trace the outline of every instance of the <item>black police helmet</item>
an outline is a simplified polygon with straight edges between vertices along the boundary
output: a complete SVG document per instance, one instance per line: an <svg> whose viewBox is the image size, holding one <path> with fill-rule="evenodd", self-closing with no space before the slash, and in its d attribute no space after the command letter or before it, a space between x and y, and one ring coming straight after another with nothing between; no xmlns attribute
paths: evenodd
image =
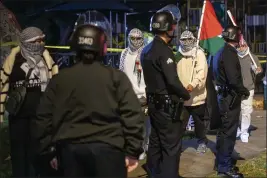
<svg viewBox="0 0 267 178"><path fill-rule="evenodd" d="M226 27L222 34L222 36L226 41L233 42L239 42L240 40L240 36L241 32L239 27L231 25L230 25Z"/></svg>
<svg viewBox="0 0 267 178"><path fill-rule="evenodd" d="M177 24L177 22L174 17L172 13L169 11L162 11L155 13L151 19L150 26L150 31L151 31L155 33L171 31L173 25Z"/></svg>
<svg viewBox="0 0 267 178"><path fill-rule="evenodd" d="M99 55L102 55L103 54L104 46L106 42L106 36L104 31L102 28L89 24L86 24L78 26L72 37L71 42L71 50L76 51L90 51L99 53Z"/></svg>

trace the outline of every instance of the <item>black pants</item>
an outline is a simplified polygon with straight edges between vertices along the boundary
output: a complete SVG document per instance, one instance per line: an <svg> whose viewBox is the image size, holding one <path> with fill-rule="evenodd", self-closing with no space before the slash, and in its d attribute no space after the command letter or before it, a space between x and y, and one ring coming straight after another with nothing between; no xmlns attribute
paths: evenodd
<svg viewBox="0 0 267 178"><path fill-rule="evenodd" d="M58 172L51 168L50 163L51 160L44 156L40 156L36 157L32 148L31 135L31 130L30 125L31 121L29 118L9 117L9 122L10 144L10 150L12 166L12 173L13 177L54 177L59 175Z"/></svg>
<svg viewBox="0 0 267 178"><path fill-rule="evenodd" d="M240 105L238 101L234 108L229 110L229 106L232 99L232 96L228 95L229 96L225 97L218 95L218 102L222 124L221 128L219 130L217 137L217 143L216 148L217 150L216 161L218 165L218 172L221 173L228 172L232 167L232 158L231 158L234 148L236 140L236 136L239 122L239 118L241 107L241 98L240 101Z"/></svg>
<svg viewBox="0 0 267 178"><path fill-rule="evenodd" d="M101 143L90 143L86 144L65 144L60 146L60 153L59 158L60 162L60 166L62 170L65 177L77 177L100 178L127 178L127 170L125 164L125 154L120 150L107 144Z"/></svg>
<svg viewBox="0 0 267 178"><path fill-rule="evenodd" d="M12 166L12 173L13 177L34 177L35 175L35 171L34 171L32 162L33 156L31 148L30 133L30 119L14 117L9 117L9 123L10 145L10 151Z"/></svg>
<svg viewBox="0 0 267 178"><path fill-rule="evenodd" d="M51 156L47 155L41 155L37 157L35 157L34 163L34 167L36 172L36 176L40 177L38 178L58 177L62 176L61 172L58 170L53 169L50 164L51 159L52 160Z"/></svg>
<svg viewBox="0 0 267 178"><path fill-rule="evenodd" d="M196 138L198 139L198 143L200 144L203 143L207 144L208 142L208 140L206 136L207 131L207 127L208 119L207 121L205 117L206 105L204 104L196 106L185 106L185 108L193 118L194 122Z"/></svg>
<svg viewBox="0 0 267 178"><path fill-rule="evenodd" d="M149 140L149 145L147 157L147 164L149 171L153 175L149 175L150 177L153 176L153 178L177 178L179 173L178 169L179 169L180 156L181 152L182 144L182 137L184 132L183 125L183 121L178 118L175 120L171 119L169 114L165 113L162 111L154 111L150 112L151 126L151 132Z"/></svg>

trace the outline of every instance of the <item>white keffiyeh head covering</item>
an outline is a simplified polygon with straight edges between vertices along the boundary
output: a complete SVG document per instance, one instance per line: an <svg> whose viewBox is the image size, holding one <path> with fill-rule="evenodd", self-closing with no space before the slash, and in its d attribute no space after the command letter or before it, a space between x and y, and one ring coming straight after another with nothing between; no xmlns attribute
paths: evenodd
<svg viewBox="0 0 267 178"><path fill-rule="evenodd" d="M187 31L185 31L181 34L180 41L180 45L181 49L183 52L187 52L191 50L195 47L196 47L196 39L191 31L185 30Z"/></svg>
<svg viewBox="0 0 267 178"><path fill-rule="evenodd" d="M120 60L120 70L124 71L124 65L125 59L127 56L128 55L136 55L137 52L137 54L135 61L133 74L134 73L137 77L138 85L140 86L141 81L142 69L140 59L141 53L144 46L144 36L141 30L135 28L131 30L128 36L128 40L129 46L125 51Z"/></svg>
<svg viewBox="0 0 267 178"><path fill-rule="evenodd" d="M144 36L141 30L140 30L136 28L132 29L129 33L128 37L128 41L129 47L132 52L134 52L141 48L144 44Z"/></svg>

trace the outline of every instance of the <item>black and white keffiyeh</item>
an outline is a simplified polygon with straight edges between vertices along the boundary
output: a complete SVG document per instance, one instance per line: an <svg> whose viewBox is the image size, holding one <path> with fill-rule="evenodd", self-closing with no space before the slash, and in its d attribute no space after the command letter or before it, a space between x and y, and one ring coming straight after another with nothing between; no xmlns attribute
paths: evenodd
<svg viewBox="0 0 267 178"><path fill-rule="evenodd" d="M38 71L37 73L40 80L42 84L41 85L42 91L44 91L47 85L49 78L48 72L48 68L45 62L43 57L43 53L45 49L44 47L44 43L41 43L35 42L36 40L43 39L45 36L42 31L38 28L34 27L28 27L22 31L19 37L20 41L21 55L26 59L28 64L30 68L34 68L34 71Z"/></svg>
<svg viewBox="0 0 267 178"><path fill-rule="evenodd" d="M180 45L182 52L187 52L191 50L195 47L196 47L196 39L191 31L185 30L187 31L185 31L181 34L180 41Z"/></svg>
<svg viewBox="0 0 267 178"><path fill-rule="evenodd" d="M119 69L122 71L124 71L124 67L125 59L126 58L128 54L136 55L137 53L137 56L135 60L135 64L133 73L137 76L138 80L138 84L140 87L141 79L142 69L141 65L140 58L141 53L144 46L144 36L141 30L135 28L131 30L128 36L128 39L129 47L125 49L121 56Z"/></svg>

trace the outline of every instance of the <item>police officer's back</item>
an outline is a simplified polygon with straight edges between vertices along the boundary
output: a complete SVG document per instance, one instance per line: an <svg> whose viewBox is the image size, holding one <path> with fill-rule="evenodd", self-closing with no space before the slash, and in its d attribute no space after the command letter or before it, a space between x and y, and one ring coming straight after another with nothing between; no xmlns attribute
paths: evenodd
<svg viewBox="0 0 267 178"><path fill-rule="evenodd" d="M59 75L51 82L41 102L37 113L35 137L41 143L39 146L39 152L41 152L49 146L57 145L59 159L65 176L104 177L127 178L127 171L125 166L125 155L128 156L126 161L129 165L128 169L135 168L138 164L137 160L142 151L141 147L143 139L142 135L144 119L140 104L132 88L130 81L124 73L116 69L102 65L100 60L104 54L106 49L106 37L104 32L101 28L91 25L83 25L78 27L72 38L72 49L76 51L77 58L77 62L72 68L63 69Z"/></svg>
<svg viewBox="0 0 267 178"><path fill-rule="evenodd" d="M224 47L213 59L213 68L214 78L216 85L218 95L217 96L218 103L220 111L221 121L222 119L222 125L219 131L217 141L217 153L216 158L218 173L224 176L233 177L237 178L242 177L242 173L238 173L237 168L232 165L231 155L234 149L236 137L237 130L239 122L239 118L241 106L241 96L249 96L249 91L243 86L240 63L237 54L235 47L238 45L239 41L240 31L238 27L228 26L223 33L223 38L225 39L226 43Z"/></svg>
<svg viewBox="0 0 267 178"><path fill-rule="evenodd" d="M152 128L151 131L149 146L147 158L147 170L150 176L166 178L177 178L178 173L179 161L177 163L177 156L180 157L181 141L183 130L183 124L180 120L180 110L176 109L180 106L184 106L182 100L187 100L191 97L188 92L181 83L177 75L176 66L174 62L174 55L171 49L168 45L174 36L174 30L177 23L172 14L168 11L161 11L163 12L158 12L152 17L151 24L152 32L156 35L153 41L144 48L141 55L141 60L146 86L146 92L148 100L148 112L150 116Z"/></svg>

